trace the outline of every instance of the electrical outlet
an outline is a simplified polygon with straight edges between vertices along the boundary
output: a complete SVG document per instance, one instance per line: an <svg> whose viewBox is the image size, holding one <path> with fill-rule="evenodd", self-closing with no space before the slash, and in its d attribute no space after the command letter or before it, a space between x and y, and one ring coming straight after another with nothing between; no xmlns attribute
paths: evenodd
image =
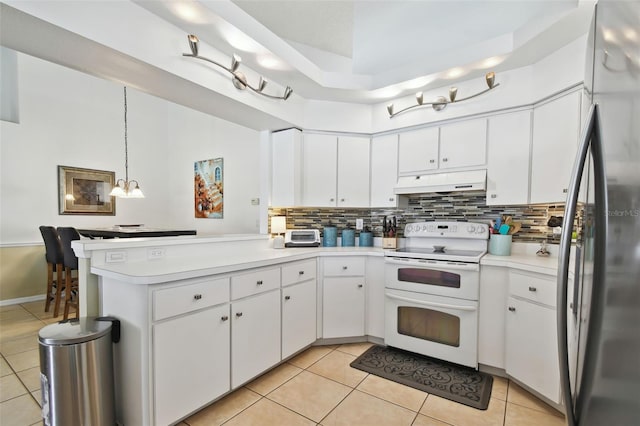
<svg viewBox="0 0 640 426"><path fill-rule="evenodd" d="M260 199L258 198L252 198L251 201L251 205L259 205L260 203Z"/></svg>
<svg viewBox="0 0 640 426"><path fill-rule="evenodd" d="M363 219L356 219L356 230L362 230L363 228Z"/></svg>
<svg viewBox="0 0 640 426"><path fill-rule="evenodd" d="M151 260L156 259L160 259L164 257L165 255L165 248L150 248L147 250L148 258L149 259Z"/></svg>
<svg viewBox="0 0 640 426"><path fill-rule="evenodd" d="M106 263L121 263L126 262L127 258L127 253L123 251L113 251L111 252L107 252L106 255Z"/></svg>

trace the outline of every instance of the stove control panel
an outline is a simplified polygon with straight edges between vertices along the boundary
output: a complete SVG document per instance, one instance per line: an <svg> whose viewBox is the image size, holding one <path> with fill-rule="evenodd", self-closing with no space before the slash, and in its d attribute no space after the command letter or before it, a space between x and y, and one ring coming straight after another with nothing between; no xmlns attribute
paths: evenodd
<svg viewBox="0 0 640 426"><path fill-rule="evenodd" d="M405 226L404 237L436 237L455 238L478 239L489 239L489 225L484 223L466 222L436 221L432 222L426 222L410 223Z"/></svg>

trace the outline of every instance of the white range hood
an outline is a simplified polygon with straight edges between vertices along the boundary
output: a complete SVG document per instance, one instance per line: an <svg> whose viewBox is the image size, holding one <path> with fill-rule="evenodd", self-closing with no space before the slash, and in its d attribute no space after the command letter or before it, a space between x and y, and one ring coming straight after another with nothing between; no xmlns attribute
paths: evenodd
<svg viewBox="0 0 640 426"><path fill-rule="evenodd" d="M442 173L429 174L414 176L399 177L396 187L394 189L394 194L413 194L439 192L447 192L477 190L486 190L486 170L474 170L472 171L466 171Z"/></svg>

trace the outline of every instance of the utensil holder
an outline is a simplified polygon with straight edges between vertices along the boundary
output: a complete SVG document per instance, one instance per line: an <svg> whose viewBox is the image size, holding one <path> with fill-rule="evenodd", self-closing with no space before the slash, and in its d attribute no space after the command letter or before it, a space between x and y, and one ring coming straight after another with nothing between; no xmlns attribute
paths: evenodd
<svg viewBox="0 0 640 426"><path fill-rule="evenodd" d="M368 247L372 247L373 245L373 234L370 232L361 232L359 236L359 246Z"/></svg>
<svg viewBox="0 0 640 426"><path fill-rule="evenodd" d="M489 254L503 256L509 256L511 253L512 235L492 234L489 241Z"/></svg>
<svg viewBox="0 0 640 426"><path fill-rule="evenodd" d="M346 229L342 231L341 244L344 247L351 246L355 246L355 231L352 229Z"/></svg>

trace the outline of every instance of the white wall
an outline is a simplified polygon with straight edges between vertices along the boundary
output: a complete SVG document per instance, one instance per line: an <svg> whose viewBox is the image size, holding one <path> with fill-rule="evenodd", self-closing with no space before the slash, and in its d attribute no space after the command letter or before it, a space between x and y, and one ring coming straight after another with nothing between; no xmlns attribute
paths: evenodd
<svg viewBox="0 0 640 426"><path fill-rule="evenodd" d="M142 223L151 227L173 227L197 229L201 233L236 233L257 232L258 212L248 201L259 194L258 154L259 142L258 132L188 109L128 88L129 154L129 177L138 180L145 194L145 199L116 200L116 216L58 215L57 165L116 171L116 178L124 178L123 86L18 53L18 71L20 124L0 121L0 246L41 242L38 225L88 227L106 227L118 224ZM221 220L193 218L193 162L214 157L225 157L225 218Z"/></svg>

